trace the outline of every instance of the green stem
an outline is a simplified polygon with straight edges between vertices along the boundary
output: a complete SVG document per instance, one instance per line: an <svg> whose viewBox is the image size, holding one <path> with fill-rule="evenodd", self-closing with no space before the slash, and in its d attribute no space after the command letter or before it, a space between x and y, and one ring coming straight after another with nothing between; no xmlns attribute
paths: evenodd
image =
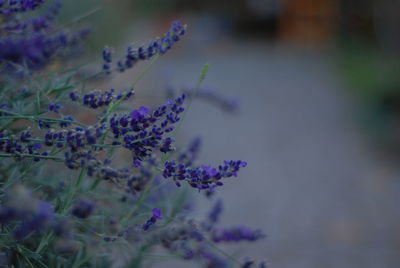
<svg viewBox="0 0 400 268"><path fill-rule="evenodd" d="M26 157L35 158L46 159L60 161L64 161L64 159L62 158L50 156L39 155L25 154L0 154L0 157Z"/></svg>
<svg viewBox="0 0 400 268"><path fill-rule="evenodd" d="M53 233L52 231L49 233L45 236L44 235L40 242L36 250L36 253L40 253L44 247L48 245L49 244L49 240L53 237Z"/></svg>
<svg viewBox="0 0 400 268"><path fill-rule="evenodd" d="M5 138L0 138L0 140L5 140L16 141L20 139L16 138L12 139L14 138L3 137ZM44 140L40 139L25 139L29 141L40 142L44 143Z"/></svg>
<svg viewBox="0 0 400 268"><path fill-rule="evenodd" d="M84 176L85 170L85 168L82 168L81 170L78 178L75 185L77 189L81 186Z"/></svg>
<svg viewBox="0 0 400 268"><path fill-rule="evenodd" d="M120 148L121 146L122 145L106 144L92 144L92 146L104 148ZM42 139L27 139L25 140L36 142L44 143L46 142ZM5 138L0 138L0 140L12 140L10 141L16 140L20 140L15 138L11 138L3 137ZM66 143L65 140L64 143Z"/></svg>
<svg viewBox="0 0 400 268"><path fill-rule="evenodd" d="M89 189L92 191L93 190L98 186L102 179L100 178L96 178L92 184Z"/></svg>
<svg viewBox="0 0 400 268"><path fill-rule="evenodd" d="M73 124L78 125L82 127L86 127L86 125L82 123L76 121L72 121L60 119L51 118L43 117L31 116L25 115L21 115L17 113L1 109L0 108L0 113L5 113L13 115L11 116L0 116L0 120L3 119L26 119L36 121L40 120L44 121L57 122L61 122Z"/></svg>
<svg viewBox="0 0 400 268"><path fill-rule="evenodd" d="M82 184L86 169L85 168L81 168L79 175L74 185L71 184L71 191L63 204L62 208L60 212L62 214L66 213L71 205L81 185Z"/></svg>
<svg viewBox="0 0 400 268"><path fill-rule="evenodd" d="M100 6L98 6L84 13L79 15L72 20L61 25L57 28L53 30L53 32L57 32L70 25L73 24L77 23L96 13L103 7Z"/></svg>

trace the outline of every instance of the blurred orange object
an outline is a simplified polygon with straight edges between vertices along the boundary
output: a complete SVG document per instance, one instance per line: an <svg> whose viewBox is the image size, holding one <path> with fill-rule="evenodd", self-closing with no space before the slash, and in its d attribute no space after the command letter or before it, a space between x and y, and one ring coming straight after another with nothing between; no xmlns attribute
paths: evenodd
<svg viewBox="0 0 400 268"><path fill-rule="evenodd" d="M335 30L337 22L336 18L337 10L337 1L333 0L288 0L283 3L281 16L279 18L279 37L284 40L308 46L322 46L328 44Z"/></svg>

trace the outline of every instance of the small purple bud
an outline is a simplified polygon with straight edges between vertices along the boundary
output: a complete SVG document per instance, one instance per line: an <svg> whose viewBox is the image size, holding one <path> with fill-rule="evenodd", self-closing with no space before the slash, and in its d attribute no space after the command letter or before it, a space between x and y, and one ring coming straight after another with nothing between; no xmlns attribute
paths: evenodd
<svg viewBox="0 0 400 268"><path fill-rule="evenodd" d="M153 216L154 217L157 219L161 219L162 218L161 214L162 214L161 210L157 208L153 208L152 210Z"/></svg>

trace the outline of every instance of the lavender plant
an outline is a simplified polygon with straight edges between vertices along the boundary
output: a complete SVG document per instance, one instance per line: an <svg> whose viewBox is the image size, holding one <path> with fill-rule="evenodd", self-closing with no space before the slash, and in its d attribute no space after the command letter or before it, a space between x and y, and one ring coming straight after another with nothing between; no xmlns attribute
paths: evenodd
<svg viewBox="0 0 400 268"><path fill-rule="evenodd" d="M85 28L68 29L56 27L56 17L61 7L61 1L50 2L43 0L0 0L0 55L0 186L1 262L14 267L140 267L162 258L174 258L199 262L206 267L255 267L255 262L250 260L241 261L221 250L218 244L257 240L265 237L261 231L242 226L219 227L218 222L223 209L222 200L217 201L205 218L192 217L190 191L204 192L208 198L213 199L215 191L248 164L241 160L228 160L219 165L197 164L201 141L197 138L186 147L177 148L175 139L185 113L207 72L207 65L203 69L197 85L193 90L171 98L153 107L132 105L137 83L147 69L140 74L128 90L104 89L92 89L85 83L90 78L104 77L133 68L139 61L148 61L148 67L183 37L187 26L175 21L163 36L136 48L129 46L125 57L113 63L113 49L106 47L99 58L102 62L99 72L82 79L82 67L70 69L54 68L78 52L88 32ZM46 9L36 17L26 16L29 11ZM220 103L222 98L204 93ZM121 103L130 103L125 110Z"/></svg>

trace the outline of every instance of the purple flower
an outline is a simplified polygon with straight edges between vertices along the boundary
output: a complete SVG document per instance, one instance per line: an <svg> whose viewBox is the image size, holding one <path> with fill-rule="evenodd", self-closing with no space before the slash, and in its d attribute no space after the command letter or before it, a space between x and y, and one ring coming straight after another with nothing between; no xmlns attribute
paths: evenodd
<svg viewBox="0 0 400 268"><path fill-rule="evenodd" d="M130 98L134 94L134 90L128 90L124 92L117 94L115 94L115 89L111 88L110 90L105 91L95 90L91 91L86 94L83 95L82 99L82 103L83 105L93 109L102 108L100 107L106 106L113 102L122 98L123 96L124 100L126 100ZM77 92L73 91L69 93L69 96L72 101L80 101L81 97Z"/></svg>
<svg viewBox="0 0 400 268"><path fill-rule="evenodd" d="M104 236L103 241L108 242L112 242L116 241L117 238L115 237L105 237Z"/></svg>
<svg viewBox="0 0 400 268"><path fill-rule="evenodd" d="M127 48L127 52L125 58L118 60L116 64L116 68L119 72L123 72L128 69L132 68L138 61L148 60L157 54L165 54L186 32L186 26L177 21L172 23L170 29L165 33L163 37L150 41L148 44L140 46L136 48L132 45ZM107 74L111 73L111 57L112 53L110 48L107 47L102 50L103 63L102 68Z"/></svg>
<svg viewBox="0 0 400 268"><path fill-rule="evenodd" d="M164 166L163 174L164 178L172 178L177 185L180 186L180 181L186 181L191 186L200 190L205 189L209 189L218 186L222 186L223 184L221 181L222 178L226 178L236 176L239 169L246 166L248 164L246 162L239 160L236 161L233 160L229 161L224 161L224 165L220 165L217 169L210 166L203 165L198 167L190 168L192 167L186 167L185 164L178 164L173 161L167 161Z"/></svg>
<svg viewBox="0 0 400 268"><path fill-rule="evenodd" d="M79 32L75 34L70 34L60 32L62 33L51 34L41 33L30 34L26 36L22 35L0 38L0 61L7 63L1 68L0 72L9 72L16 71L16 66L26 66L31 70L35 70L40 69L46 65L57 55L61 54L61 52L68 48L71 48L76 45L81 38L81 34Z"/></svg>
<svg viewBox="0 0 400 268"><path fill-rule="evenodd" d="M22 13L28 11L30 11L36 9L42 5L45 1L46 0L21 0L17 1L13 0L8 0L10 1L4 1L1 3L0 10L0 14L7 16L9 16L15 13Z"/></svg>
<svg viewBox="0 0 400 268"><path fill-rule="evenodd" d="M19 240L25 237L31 233L40 231L52 220L54 216L54 212L52 207L47 202L43 201L39 201L35 209L30 216L26 214L22 216L22 223L15 228L13 234L16 239Z"/></svg>
<svg viewBox="0 0 400 268"><path fill-rule="evenodd" d="M20 134L20 141L23 142L29 142L29 140L32 136L32 134L30 130L31 129L25 129L27 130L23 130Z"/></svg>
<svg viewBox="0 0 400 268"><path fill-rule="evenodd" d="M62 105L58 103L50 103L48 106L48 110L55 113L59 113L59 109L63 108L62 107Z"/></svg>
<svg viewBox="0 0 400 268"><path fill-rule="evenodd" d="M59 12L62 5L61 1L55 1L48 9L44 14L34 18L33 19L23 20L17 17L14 17L7 22L0 26L0 29L5 31L12 32L17 32L21 31L28 32L28 31L37 32L48 29L51 25L51 23L55 18Z"/></svg>
<svg viewBox="0 0 400 268"><path fill-rule="evenodd" d="M210 167L212 166L207 165L203 165L199 167L201 168L201 169L206 172L208 176L216 176L218 173L217 169Z"/></svg>
<svg viewBox="0 0 400 268"><path fill-rule="evenodd" d="M1 206L0 209L0 222L1 224L5 224L17 218L19 213L17 209L9 206Z"/></svg>
<svg viewBox="0 0 400 268"><path fill-rule="evenodd" d="M158 219L162 219L161 212L161 210L157 208L153 208L152 211L152 216L142 227L144 231L148 230L151 226L155 224Z"/></svg>
<svg viewBox="0 0 400 268"><path fill-rule="evenodd" d="M74 121L74 118L71 116L70 115L62 117L62 120L68 121L72 121L70 122ZM59 126L63 128L67 127L71 125L71 123L67 122L61 122L60 121Z"/></svg>
<svg viewBox="0 0 400 268"><path fill-rule="evenodd" d="M155 219L160 219L162 218L161 214L162 214L161 210L157 208L153 208L152 211L153 217L157 218Z"/></svg>
<svg viewBox="0 0 400 268"><path fill-rule="evenodd" d="M47 129L51 127L51 125L49 123L42 120L38 120L38 125L39 129Z"/></svg>
<svg viewBox="0 0 400 268"><path fill-rule="evenodd" d="M110 65L112 61L112 49L108 47L105 47L102 51L103 64L102 69L108 74L112 73L111 72L111 67Z"/></svg>
<svg viewBox="0 0 400 268"><path fill-rule="evenodd" d="M85 200L78 200L74 205L72 209L72 215L79 218L84 219L90 216L94 210L95 207L93 203L89 201Z"/></svg>
<svg viewBox="0 0 400 268"><path fill-rule="evenodd" d="M245 240L248 241L255 241L259 239L263 238L266 236L259 230L252 230L246 227L232 227L234 228L224 229L214 229L212 233L212 240L217 243L222 242L237 242Z"/></svg>
<svg viewBox="0 0 400 268"><path fill-rule="evenodd" d="M166 90L167 97L175 97L176 92L180 92L184 93L188 95L188 97L204 100L219 107L223 110L229 113L234 113L238 111L240 107L238 99L231 97L225 96L214 89L208 88L204 88L202 87L195 90L194 88L184 88L177 90L172 87L168 87Z"/></svg>
<svg viewBox="0 0 400 268"><path fill-rule="evenodd" d="M141 161L137 159L133 159L133 164L132 162L133 167L138 168L140 168L142 166L142 162Z"/></svg>
<svg viewBox="0 0 400 268"><path fill-rule="evenodd" d="M174 150L174 146L173 148L172 144L174 141L174 139L170 137L168 137L164 139L160 148L160 151L164 153L166 153ZM168 133L170 131L166 131L169 129L167 129L164 131Z"/></svg>
<svg viewBox="0 0 400 268"><path fill-rule="evenodd" d="M220 198L214 205L208 215L208 220L209 218L210 223L214 224L218 222L220 215L221 214L223 210L223 206L222 201Z"/></svg>
<svg viewBox="0 0 400 268"><path fill-rule="evenodd" d="M137 160L141 161L144 159L149 157L153 151L158 150L164 153L174 150L173 143L174 139L167 136L173 129L173 127L180 119L180 114L183 110L182 106L185 99L185 94L170 103L160 106L152 112L148 107L143 106L133 111L129 114L117 115L113 115L109 120L108 124L114 136L115 141L113 142L118 144L122 143L123 147L132 151L134 155L133 162L137 166Z"/></svg>
<svg viewBox="0 0 400 268"><path fill-rule="evenodd" d="M73 101L77 101L79 99L78 95L76 91L71 91L69 94L70 99Z"/></svg>
<svg viewBox="0 0 400 268"><path fill-rule="evenodd" d="M145 106L141 106L141 107L137 109L132 111L130 115L131 118L135 120L138 120L149 114L150 108Z"/></svg>
<svg viewBox="0 0 400 268"><path fill-rule="evenodd" d="M112 58L112 49L108 47L105 47L102 52L102 56L104 61L108 63L111 63L112 59L111 56Z"/></svg>
<svg viewBox="0 0 400 268"><path fill-rule="evenodd" d="M18 137L14 136L5 136L4 133L0 132L0 138L4 138L0 142L0 152L4 152L6 153L13 154L18 159L23 158L19 155L24 154L35 155L42 154L38 151L41 147L41 145L36 143L32 143L31 138L32 138L32 134L29 128L24 130L19 133Z"/></svg>
<svg viewBox="0 0 400 268"><path fill-rule="evenodd" d="M253 268L257 266L254 265L256 265L256 261L250 258L245 258L245 259L242 265L241 264L241 268ZM267 266L265 262L260 262L258 266L257 267L261 268L266 268Z"/></svg>
<svg viewBox="0 0 400 268"><path fill-rule="evenodd" d="M53 220L54 214L52 206L48 203L46 201L38 200L32 197L30 192L24 186L16 186L6 192L4 203L0 207L0 222L3 226L16 220L20 221L12 232L13 236L17 239L22 239L32 233L39 232L45 229L49 223Z"/></svg>
<svg viewBox="0 0 400 268"><path fill-rule="evenodd" d="M58 13L61 6L61 1L55 1L44 14L32 19L23 20L18 16L11 16L12 14L24 12L30 10L36 9L45 0L21 0L13 1L6 1L0 8L0 12L7 17L4 22L0 27L1 36L0 39L0 61L3 63L0 70L0 73L11 74L21 76L32 73L32 71L40 70L47 65L57 56L67 56L77 49L82 39L86 38L88 32L85 28L75 32L59 31L52 30L51 24Z"/></svg>
<svg viewBox="0 0 400 268"><path fill-rule="evenodd" d="M200 256L207 261L207 268L221 268L228 267L228 263L223 259L219 257L213 253L209 251L204 249L200 249Z"/></svg>

